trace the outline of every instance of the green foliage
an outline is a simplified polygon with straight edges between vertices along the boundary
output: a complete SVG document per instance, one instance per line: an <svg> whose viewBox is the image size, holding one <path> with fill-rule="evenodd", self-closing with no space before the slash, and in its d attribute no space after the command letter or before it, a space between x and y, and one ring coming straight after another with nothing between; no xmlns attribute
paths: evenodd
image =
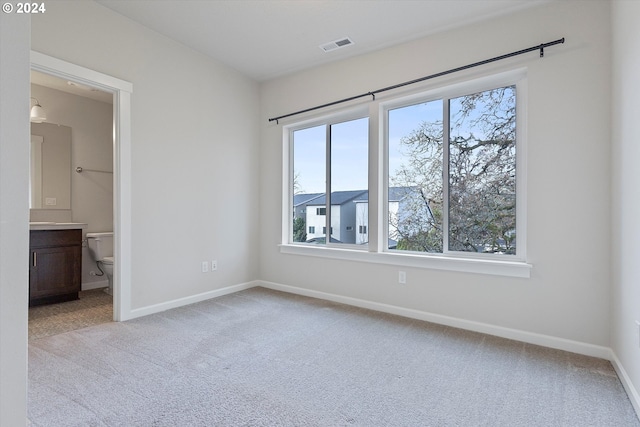
<svg viewBox="0 0 640 427"><path fill-rule="evenodd" d="M305 242L307 238L306 229L306 223L305 219L301 217L294 218L293 227L293 242Z"/></svg>
<svg viewBox="0 0 640 427"><path fill-rule="evenodd" d="M442 236L440 231L434 228L432 229L411 234L405 236L400 239L397 244L397 250L415 251L435 253L439 253L442 252Z"/></svg>

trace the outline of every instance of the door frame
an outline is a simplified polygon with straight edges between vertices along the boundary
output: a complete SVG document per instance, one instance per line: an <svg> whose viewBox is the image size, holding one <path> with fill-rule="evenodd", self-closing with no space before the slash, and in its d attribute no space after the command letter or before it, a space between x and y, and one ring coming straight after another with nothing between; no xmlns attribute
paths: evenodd
<svg viewBox="0 0 640 427"><path fill-rule="evenodd" d="M31 50L30 58L31 69L40 72L112 93L114 95L113 110L113 196L114 240L113 317L114 321L123 321L131 318L131 239L132 235L131 224L131 95L133 91L132 83Z"/></svg>

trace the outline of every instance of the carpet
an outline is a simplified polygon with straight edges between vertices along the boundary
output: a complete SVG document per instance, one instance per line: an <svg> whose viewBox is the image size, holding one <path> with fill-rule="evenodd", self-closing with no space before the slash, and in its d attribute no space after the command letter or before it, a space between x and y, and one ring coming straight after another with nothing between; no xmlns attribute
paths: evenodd
<svg viewBox="0 0 640 427"><path fill-rule="evenodd" d="M28 415L32 426L581 426L640 426L627 395L608 361L320 300L259 288L252 289L121 323L114 322L30 341Z"/></svg>

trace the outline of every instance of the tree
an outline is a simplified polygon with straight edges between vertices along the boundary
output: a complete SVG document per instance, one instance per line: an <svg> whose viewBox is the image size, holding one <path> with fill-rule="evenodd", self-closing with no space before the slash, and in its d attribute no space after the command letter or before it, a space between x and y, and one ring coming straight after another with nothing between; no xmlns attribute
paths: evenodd
<svg viewBox="0 0 640 427"><path fill-rule="evenodd" d="M428 252L442 252L442 216L443 198L442 181L443 143L442 120L433 122L422 122L420 127L401 139L400 143L406 160L399 168L391 179L390 185L406 190L398 196L399 202L397 213L389 217L390 238L398 240L397 249L404 250Z"/></svg>
<svg viewBox="0 0 640 427"><path fill-rule="evenodd" d="M300 182L300 175L299 171L294 173L293 185L293 189L294 195L300 194L304 193L304 191L301 187Z"/></svg>
<svg viewBox="0 0 640 427"><path fill-rule="evenodd" d="M302 217L296 217L293 222L293 242L304 242L307 240L306 227L306 220Z"/></svg>
<svg viewBox="0 0 640 427"><path fill-rule="evenodd" d="M449 100L450 117L448 177L449 181L448 216L449 227L448 232L449 250L483 252L515 253L515 126L515 85L486 91ZM420 127L404 137L400 141L405 161L392 178L390 185L410 187L414 189L413 195L405 201L405 205L393 226L399 235L398 249L432 252L441 252L443 245L443 158L443 121L421 122Z"/></svg>

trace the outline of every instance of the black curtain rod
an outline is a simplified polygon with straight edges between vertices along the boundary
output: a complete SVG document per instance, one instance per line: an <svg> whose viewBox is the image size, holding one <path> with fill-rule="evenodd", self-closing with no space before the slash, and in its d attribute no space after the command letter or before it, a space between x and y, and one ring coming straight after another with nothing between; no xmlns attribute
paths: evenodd
<svg viewBox="0 0 640 427"><path fill-rule="evenodd" d="M369 96L374 100L376 94L439 77L468 69L494 62L523 54L530 52L539 50L540 57L544 57L544 48L564 43L566 39L562 38L557 40L495 57L463 66L409 81L350 97L287 114L268 119L269 122L276 121L276 124L281 119L331 106L342 103Z"/></svg>

